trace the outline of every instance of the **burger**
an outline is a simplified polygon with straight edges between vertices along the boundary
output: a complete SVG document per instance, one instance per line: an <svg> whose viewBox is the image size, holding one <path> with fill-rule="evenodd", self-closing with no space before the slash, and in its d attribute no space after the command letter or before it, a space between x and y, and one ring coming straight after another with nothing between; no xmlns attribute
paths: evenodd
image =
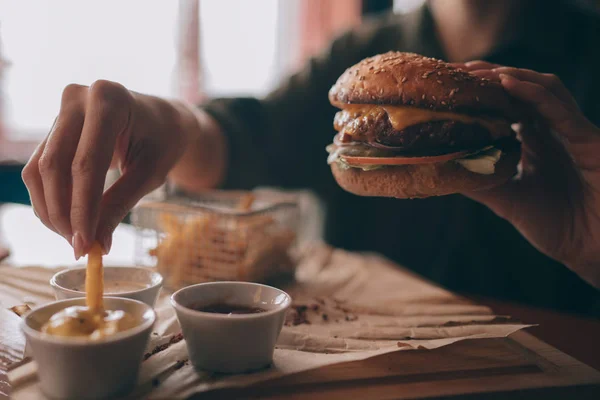
<svg viewBox="0 0 600 400"><path fill-rule="evenodd" d="M329 163L336 181L345 190L358 195L403 198L418 198L489 189L505 182L515 175L520 157L520 144L510 126L518 119L516 102L504 91L500 83L476 76L442 61L411 53L390 52L366 59L346 70L331 89L328 96L331 104L340 109L334 120L335 135L333 143L327 147Z"/></svg>

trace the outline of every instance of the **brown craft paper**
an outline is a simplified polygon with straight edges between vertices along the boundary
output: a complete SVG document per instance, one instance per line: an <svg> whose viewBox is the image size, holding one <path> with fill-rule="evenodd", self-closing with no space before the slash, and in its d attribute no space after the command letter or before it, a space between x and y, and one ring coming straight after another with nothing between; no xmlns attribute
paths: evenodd
<svg viewBox="0 0 600 400"><path fill-rule="evenodd" d="M158 320L148 349L149 355L160 345L167 348L150 355L143 361L137 387L129 398L182 398L194 393L239 385L246 385L285 375L336 363L359 360L390 352L420 348L433 349L466 339L505 337L527 326L514 321L507 317L494 315L489 308L473 304L419 278L379 256L350 253L320 245L311 248L298 267L294 283L283 287L293 296L294 302L276 348L272 368L252 374L224 376L196 372L189 362L184 340L180 340L178 324L168 300L168 293L163 293L157 304ZM41 268L5 268L0 275L0 301L3 308L26 302L40 304L53 300L48 280L55 271ZM12 396L16 399L43 398L35 374L35 362L28 362L12 370L9 375L13 388Z"/></svg>

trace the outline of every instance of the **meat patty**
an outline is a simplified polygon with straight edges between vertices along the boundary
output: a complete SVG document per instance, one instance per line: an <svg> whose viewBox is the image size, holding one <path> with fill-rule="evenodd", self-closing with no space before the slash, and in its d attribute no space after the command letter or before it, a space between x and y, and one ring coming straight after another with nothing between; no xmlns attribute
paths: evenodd
<svg viewBox="0 0 600 400"><path fill-rule="evenodd" d="M400 131L395 130L391 124L387 113L381 112L366 118L341 118L340 112L336 117L335 126L341 132L340 141L352 141L383 145L393 147L395 152L406 154L424 154L429 155L442 154L454 151L476 149L489 145L495 140L488 129L478 124L472 124L451 120L431 121L410 126Z"/></svg>
<svg viewBox="0 0 600 400"><path fill-rule="evenodd" d="M390 121L385 121L385 129L378 131L376 138L377 142L385 145L400 148L406 152L413 152L417 153L435 148L439 151L446 150L456 150L475 149L480 148L489 144L494 140L487 129L477 124L468 124L456 121L447 120L445 121L438 121L428 122L410 126L401 131L395 131L391 126Z"/></svg>

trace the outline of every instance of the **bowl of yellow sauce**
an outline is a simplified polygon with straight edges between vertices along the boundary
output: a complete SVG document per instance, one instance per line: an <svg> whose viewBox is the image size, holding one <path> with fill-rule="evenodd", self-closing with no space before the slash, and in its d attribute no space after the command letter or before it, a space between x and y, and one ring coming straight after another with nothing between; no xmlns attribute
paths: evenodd
<svg viewBox="0 0 600 400"><path fill-rule="evenodd" d="M41 388L48 397L60 399L110 398L126 394L134 387L142 359L156 316L151 306L140 301L124 298L104 297L102 308L94 309L87 307L85 297L58 301L36 308L24 316L21 327L33 358L36 362Z"/></svg>

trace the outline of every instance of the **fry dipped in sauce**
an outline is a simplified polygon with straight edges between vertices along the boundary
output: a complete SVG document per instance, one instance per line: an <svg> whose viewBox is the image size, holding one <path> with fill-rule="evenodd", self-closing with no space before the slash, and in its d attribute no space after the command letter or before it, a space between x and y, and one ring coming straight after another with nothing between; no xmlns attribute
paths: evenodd
<svg viewBox="0 0 600 400"><path fill-rule="evenodd" d="M103 292L104 288L103 275L102 249L98 242L95 242L88 254L88 258L85 282L86 300L86 304L90 311L99 313L99 312L103 311Z"/></svg>
<svg viewBox="0 0 600 400"><path fill-rule="evenodd" d="M71 306L53 315L48 322L43 325L42 332L57 336L86 337L92 340L97 340L134 327L138 323L133 316L121 310L105 310L103 302L103 277L102 248L96 241L88 254L88 260L86 271L85 287L86 291L86 307L80 306Z"/></svg>

